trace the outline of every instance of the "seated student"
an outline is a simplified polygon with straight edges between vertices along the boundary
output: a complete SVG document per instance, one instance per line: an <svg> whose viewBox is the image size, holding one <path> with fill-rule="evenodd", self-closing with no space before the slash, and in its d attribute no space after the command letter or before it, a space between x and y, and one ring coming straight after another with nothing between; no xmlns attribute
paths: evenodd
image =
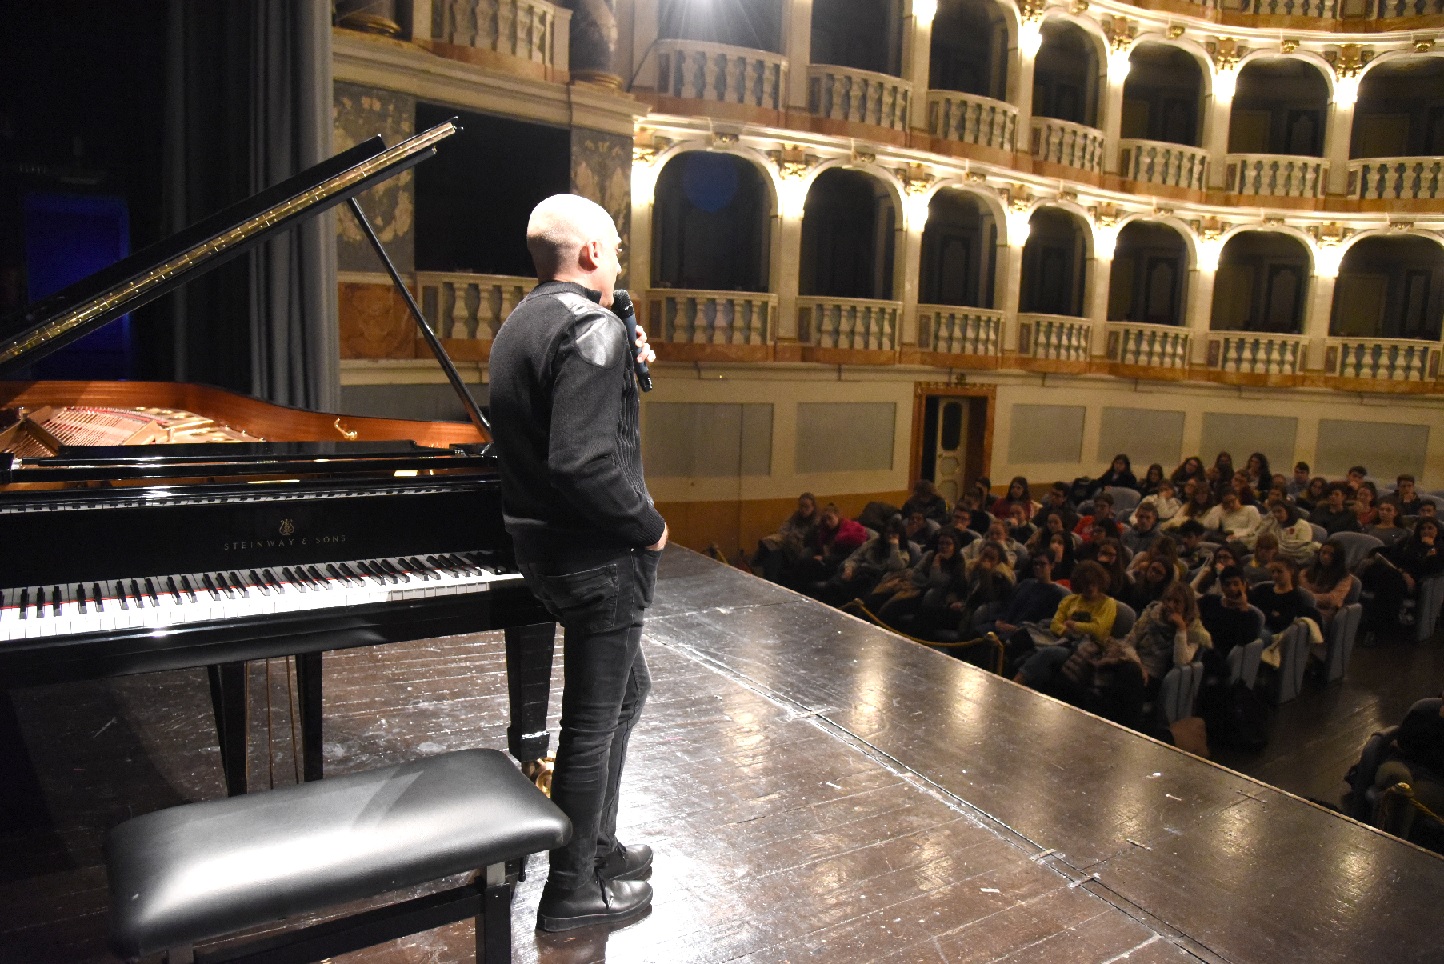
<svg viewBox="0 0 1444 964"><path fill-rule="evenodd" d="M1007 493L998 499L992 504L991 511L994 517L1006 520L1009 516L1009 507L1015 503L1022 503L1028 506L1031 515L1035 507L1033 502L1028 481L1024 476L1016 476L1011 481Z"/></svg>
<svg viewBox="0 0 1444 964"><path fill-rule="evenodd" d="M1417 525L1418 521L1427 520L1437 521L1437 506L1433 501L1424 500L1419 506L1415 518L1415 528Z"/></svg>
<svg viewBox="0 0 1444 964"><path fill-rule="evenodd" d="M1435 519L1419 518L1410 538L1390 548L1379 550L1358 574L1363 587L1372 597L1365 600L1363 625L1376 632L1391 632L1402 628L1401 616L1405 599L1416 590L1419 582L1444 571L1444 549L1441 545L1439 522Z"/></svg>
<svg viewBox="0 0 1444 964"><path fill-rule="evenodd" d="M996 544L1004 554L1007 565L1011 568L1017 566L1020 556L1026 557L1026 547L1010 538L1007 522L994 519L988 528L983 539L974 541L964 548L962 554L965 560L970 563L978 558L979 554L988 543Z"/></svg>
<svg viewBox="0 0 1444 964"><path fill-rule="evenodd" d="M1071 490L1068 484L1060 481L1054 483L1044 495L1042 504L1033 514L1033 519L1039 519L1048 512L1057 512L1061 514L1066 524L1066 528L1070 531L1076 526L1078 518L1071 502Z"/></svg>
<svg viewBox="0 0 1444 964"><path fill-rule="evenodd" d="M1351 590L1354 578L1347 570L1344 548L1336 541L1330 540L1320 547L1312 564L1299 572L1299 587L1311 595L1322 617L1321 628L1327 627Z"/></svg>
<svg viewBox="0 0 1444 964"><path fill-rule="evenodd" d="M1160 484L1166 479L1162 465L1155 462L1148 466L1145 477L1140 482L1138 488L1141 495L1146 497L1157 492Z"/></svg>
<svg viewBox="0 0 1444 964"><path fill-rule="evenodd" d="M1198 521L1189 520L1175 530L1174 534L1178 542L1178 558L1188 573L1192 574L1208 563L1214 553L1214 546L1204 540L1205 529Z"/></svg>
<svg viewBox="0 0 1444 964"><path fill-rule="evenodd" d="M1196 595L1201 598L1210 595L1218 595L1222 592L1221 573L1226 570L1240 568L1240 560L1236 557L1232 547L1226 544L1217 547L1209 563L1200 569L1193 579L1191 585Z"/></svg>
<svg viewBox="0 0 1444 964"><path fill-rule="evenodd" d="M826 582L841 566L846 559L869 538L869 531L860 524L843 516L835 503L828 503L822 510L819 524L813 535L808 551L792 570L791 585L804 587L810 584Z"/></svg>
<svg viewBox="0 0 1444 964"><path fill-rule="evenodd" d="M1311 561L1318 547L1310 522L1300 518L1297 509L1285 502L1271 502L1268 507L1268 515L1262 520L1258 530L1258 539L1265 535L1271 536L1278 554L1293 560L1296 564L1304 565Z"/></svg>
<svg viewBox="0 0 1444 964"><path fill-rule="evenodd" d="M1269 582L1273 579L1267 566L1278 557L1279 544L1276 534L1264 530L1258 537L1253 553L1241 567L1246 584L1251 586Z"/></svg>
<svg viewBox="0 0 1444 964"><path fill-rule="evenodd" d="M1041 678L1044 672L1050 672L1063 661L1059 659L1052 665L1042 662L1035 667L1037 677L1021 675L1021 668L1041 648L1063 645L1068 649L1083 638L1090 637L1100 642L1109 639L1118 612L1116 600L1107 595L1108 575L1097 563L1084 561L1077 564L1073 574L1073 592L1061 601L1046 629L1039 627L1022 627L1007 639L1007 653L1017 681L1030 685L1029 678Z"/></svg>
<svg viewBox="0 0 1444 964"><path fill-rule="evenodd" d="M922 511L925 517L934 521L940 525L948 521L948 510L946 502L937 492L931 480L920 478L914 482L911 496L905 501L900 511L904 518L914 511Z"/></svg>
<svg viewBox="0 0 1444 964"><path fill-rule="evenodd" d="M1116 522L1114 511L1114 499L1112 495L1106 492L1101 492L1093 499L1091 511L1081 517L1073 529L1075 533L1086 538L1090 528L1097 522L1110 520Z"/></svg>
<svg viewBox="0 0 1444 964"><path fill-rule="evenodd" d="M1398 524L1399 514L1398 506L1394 502L1386 500L1377 505L1378 519L1374 524L1364 528L1364 533L1380 540L1387 548L1396 545L1408 537L1410 531Z"/></svg>
<svg viewBox="0 0 1444 964"><path fill-rule="evenodd" d="M1202 522L1214 505L1212 488L1207 483L1195 483L1192 491L1178 512L1161 524L1165 530L1175 529L1190 521Z"/></svg>
<svg viewBox="0 0 1444 964"><path fill-rule="evenodd" d="M1150 697L1156 697L1163 678L1173 666L1192 663L1201 650L1211 647L1210 635L1199 619L1196 598L1191 588L1184 584L1176 584L1167 589L1160 600L1151 604L1141 613L1125 642L1136 655L1144 670L1144 685Z"/></svg>
<svg viewBox="0 0 1444 964"><path fill-rule="evenodd" d="M1253 505L1243 505L1236 490L1230 489L1224 493L1219 504L1211 509L1200 522L1212 541L1234 543L1251 548L1255 541L1261 520L1257 507Z"/></svg>
<svg viewBox="0 0 1444 964"><path fill-rule="evenodd" d="M1063 532L1053 532L1048 534L1043 551L1053 559L1053 574L1056 581L1065 584L1069 583L1077 562L1075 541L1071 533Z"/></svg>
<svg viewBox="0 0 1444 964"><path fill-rule="evenodd" d="M1096 494L1108 487L1119 487L1137 490L1139 486L1138 481L1131 468L1131 461L1128 455L1121 453L1115 456L1109 468L1089 486L1090 494Z"/></svg>
<svg viewBox="0 0 1444 964"><path fill-rule="evenodd" d="M884 531L870 538L846 558L837 571L825 581L802 588L809 594L828 604L839 606L853 599L866 596L889 572L901 572L917 562L921 557L920 552L915 556L902 519L895 515L887 523Z"/></svg>
<svg viewBox="0 0 1444 964"><path fill-rule="evenodd" d="M1298 566L1289 558L1278 558L1269 565L1272 582L1253 587L1249 592L1249 602L1264 614L1265 623L1271 634L1277 635L1293 624L1296 619L1306 617L1319 622L1321 618L1311 595L1296 586Z"/></svg>
<svg viewBox="0 0 1444 964"><path fill-rule="evenodd" d="M921 510L915 510L905 515L904 524L905 535L908 541L920 549L931 549L936 533L942 527L936 522L927 518Z"/></svg>
<svg viewBox="0 0 1444 964"><path fill-rule="evenodd" d="M1267 458L1262 452L1255 452L1250 455L1242 472L1250 488L1257 494L1265 492L1273 485L1273 475Z"/></svg>
<svg viewBox="0 0 1444 964"><path fill-rule="evenodd" d="M1306 488L1301 494L1295 497L1295 503L1298 507L1312 514L1315 508L1327 501L1328 481L1322 477L1314 477L1309 482Z"/></svg>
<svg viewBox="0 0 1444 964"><path fill-rule="evenodd" d="M1348 501L1352 501L1360 486L1365 482L1368 472L1364 466L1356 465L1348 469L1345 479L1342 484L1346 487Z"/></svg>
<svg viewBox="0 0 1444 964"><path fill-rule="evenodd" d="M1311 511L1309 522L1323 527L1330 536L1345 531L1360 531L1360 526L1352 508L1345 503L1350 493L1347 483L1332 483L1327 490L1327 500L1323 505L1318 505Z"/></svg>
<svg viewBox="0 0 1444 964"><path fill-rule="evenodd" d="M1105 569L1109 576L1109 594L1120 600L1129 582L1125 560L1125 553L1118 539L1105 537L1090 545L1086 544L1080 552L1080 559L1088 559L1097 563Z"/></svg>
<svg viewBox="0 0 1444 964"><path fill-rule="evenodd" d="M1160 537L1159 519L1156 506L1151 503L1139 504L1133 514L1132 525L1121 537L1122 545L1134 555L1146 550Z"/></svg>
<svg viewBox="0 0 1444 964"><path fill-rule="evenodd" d="M786 572L796 565L806 554L820 519L820 513L815 496L809 492L804 492L798 497L796 510L781 524L776 532L761 539L750 565L754 573L774 582L781 582Z"/></svg>
<svg viewBox="0 0 1444 964"><path fill-rule="evenodd" d="M937 547L907 571L905 577L884 579L863 601L869 610L884 624L908 634L923 604L924 598L930 591L962 593L965 585L965 564L959 549L957 533L952 528L945 528L937 534Z"/></svg>
<svg viewBox="0 0 1444 964"><path fill-rule="evenodd" d="M1225 493L1231 490L1235 493L1241 505L1254 506L1258 505L1258 493L1243 472L1241 471L1235 473L1228 486L1221 489L1219 493L1220 502Z"/></svg>
<svg viewBox="0 0 1444 964"><path fill-rule="evenodd" d="M1031 517L1026 507L1020 503L1016 503L1010 509L1010 515L1008 520L1008 532L1010 539L1017 543L1025 545L1037 531L1037 527L1031 523Z"/></svg>
<svg viewBox="0 0 1444 964"><path fill-rule="evenodd" d="M1176 496L1176 492L1174 484L1171 480L1165 479L1159 482L1158 489L1154 493L1144 497L1140 504L1140 508L1145 504L1153 507L1161 523L1173 518L1181 508L1182 503Z"/></svg>
<svg viewBox="0 0 1444 964"><path fill-rule="evenodd" d="M966 493L953 510L950 523L953 528L967 531L979 536L987 530L993 518L981 509L981 504L976 493Z"/></svg>
<svg viewBox="0 0 1444 964"><path fill-rule="evenodd" d="M1178 581L1177 568L1162 556L1155 557L1145 553L1143 565L1133 571L1132 577L1118 598L1129 605L1136 612L1140 612L1150 604L1162 598L1167 589Z"/></svg>
<svg viewBox="0 0 1444 964"><path fill-rule="evenodd" d="M1249 603L1248 590L1242 570L1237 567L1229 567L1218 573L1219 593L1199 597L1198 604L1200 618L1212 641L1213 655L1223 662L1233 648L1250 643L1261 635L1264 625L1264 615ZM1210 668L1210 675L1225 675L1226 667L1219 671Z"/></svg>
<svg viewBox="0 0 1444 964"><path fill-rule="evenodd" d="M1019 582L1003 606L990 615L983 609L975 611L971 637L982 636L990 631L1005 637L1017 631L1024 623L1037 622L1051 619L1061 598L1060 593L1067 594L1052 580L1053 560L1050 553L1041 553L1029 559L1032 576Z"/></svg>
<svg viewBox="0 0 1444 964"><path fill-rule="evenodd" d="M1418 701L1409 709L1398 728L1387 753L1373 775L1372 787L1380 793L1400 783L1409 785L1414 800L1435 814L1444 813L1444 699L1432 698ZM1438 851L1438 824L1428 820L1413 805L1402 806L1400 819L1388 828L1402 839L1411 840ZM1432 841L1415 834L1427 825L1433 830ZM1356 787L1354 792L1361 792L1364 788Z"/></svg>
<svg viewBox="0 0 1444 964"><path fill-rule="evenodd" d="M956 630L960 634L970 630L975 614L991 612L1006 601L1014 590L1016 575L1006 561L1001 547L993 541L984 541L980 553L966 565L963 590L956 593L946 593L933 599L925 598L914 627L914 634L923 639L933 638L939 630Z"/></svg>
<svg viewBox="0 0 1444 964"><path fill-rule="evenodd" d="M1366 481L1358 487L1352 507L1358 523L1360 531L1373 524L1378 519L1377 504L1377 490L1372 482Z"/></svg>
<svg viewBox="0 0 1444 964"><path fill-rule="evenodd" d="M1121 530L1116 520L1110 519L1094 520L1083 534L1083 540L1078 549L1078 556L1080 560L1094 558L1098 546L1107 540L1119 540Z"/></svg>
<svg viewBox="0 0 1444 964"><path fill-rule="evenodd" d="M1181 492L1186 480L1193 479L1201 483L1206 481L1206 474L1201 461L1197 456L1189 456L1171 473L1170 478L1176 488Z"/></svg>
<svg viewBox="0 0 1444 964"><path fill-rule="evenodd" d="M1389 499L1397 508L1400 516L1418 516L1420 507L1424 501L1418 495L1416 491L1416 480L1412 474L1400 474L1396 480L1396 491Z"/></svg>
<svg viewBox="0 0 1444 964"><path fill-rule="evenodd" d="M1309 488L1311 468L1308 463L1300 461L1295 464L1292 477L1287 483L1286 494L1292 499L1296 500Z"/></svg>
<svg viewBox="0 0 1444 964"><path fill-rule="evenodd" d="M1056 510L1045 510L1036 517L1038 521L1037 530L1025 546L1030 555L1036 555L1047 544L1051 535L1055 533L1071 534L1070 529L1066 524L1064 516Z"/></svg>

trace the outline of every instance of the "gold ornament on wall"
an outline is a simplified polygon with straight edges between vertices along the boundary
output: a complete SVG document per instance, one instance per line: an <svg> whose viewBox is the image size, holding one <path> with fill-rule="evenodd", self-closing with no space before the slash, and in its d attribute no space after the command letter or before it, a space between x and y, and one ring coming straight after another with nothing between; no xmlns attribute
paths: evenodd
<svg viewBox="0 0 1444 964"><path fill-rule="evenodd" d="M1217 70L1223 71L1235 69L1240 58L1246 51L1234 38L1223 37L1207 45Z"/></svg>
<svg viewBox="0 0 1444 964"><path fill-rule="evenodd" d="M909 195L918 196L926 193L936 178L919 163L914 163L899 171L898 176L906 191Z"/></svg>

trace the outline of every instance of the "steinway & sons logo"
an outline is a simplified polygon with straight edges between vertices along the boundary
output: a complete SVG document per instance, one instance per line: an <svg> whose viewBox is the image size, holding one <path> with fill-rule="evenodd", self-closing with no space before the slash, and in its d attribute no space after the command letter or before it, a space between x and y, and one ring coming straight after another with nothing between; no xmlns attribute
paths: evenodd
<svg viewBox="0 0 1444 964"><path fill-rule="evenodd" d="M298 535L297 527L293 519L285 518L278 524L276 537L224 542L222 547L225 552L259 549L280 548L314 545L341 544L347 541L346 534Z"/></svg>

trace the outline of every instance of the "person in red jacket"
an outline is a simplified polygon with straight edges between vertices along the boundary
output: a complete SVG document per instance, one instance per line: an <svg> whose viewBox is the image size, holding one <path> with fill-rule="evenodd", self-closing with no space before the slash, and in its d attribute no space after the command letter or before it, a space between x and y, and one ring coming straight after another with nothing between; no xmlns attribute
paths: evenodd
<svg viewBox="0 0 1444 964"><path fill-rule="evenodd" d="M792 583L794 587L806 586L812 583L825 582L838 570L844 560L868 539L868 530L860 524L843 516L835 503L829 503L822 509L820 522L814 533L809 555L800 560L794 572Z"/></svg>

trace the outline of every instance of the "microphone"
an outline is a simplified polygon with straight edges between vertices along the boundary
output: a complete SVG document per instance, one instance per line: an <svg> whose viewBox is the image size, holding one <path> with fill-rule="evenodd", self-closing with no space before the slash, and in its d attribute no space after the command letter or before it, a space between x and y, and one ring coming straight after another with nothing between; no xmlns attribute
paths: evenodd
<svg viewBox="0 0 1444 964"><path fill-rule="evenodd" d="M647 362L636 358L635 334L641 330L636 317L634 307L629 294L625 289L614 289L612 309L623 321L632 333L633 342L630 346L633 356L636 379L641 390L646 393L652 390L653 386Z"/></svg>

